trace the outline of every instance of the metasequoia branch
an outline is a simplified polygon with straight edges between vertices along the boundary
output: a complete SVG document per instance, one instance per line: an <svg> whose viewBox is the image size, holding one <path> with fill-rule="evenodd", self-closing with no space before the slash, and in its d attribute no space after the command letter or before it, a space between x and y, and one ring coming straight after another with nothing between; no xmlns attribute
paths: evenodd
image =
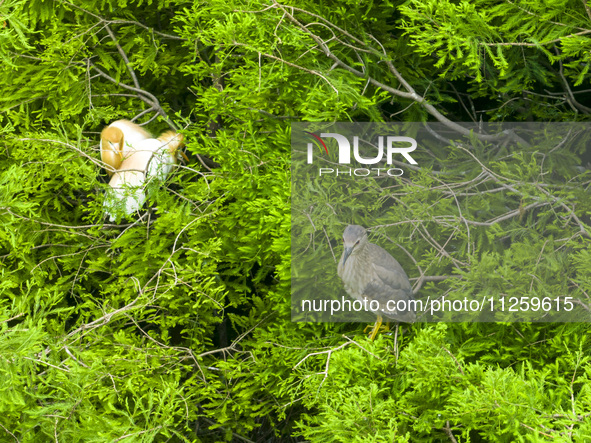
<svg viewBox="0 0 591 443"><path fill-rule="evenodd" d="M95 70L100 76L123 88L137 93L139 98L146 103L151 106L151 109L155 110L158 115L162 116L168 125L174 130L178 129L174 124L168 117L165 111L161 106L159 100L155 96L148 92L142 89L138 88L119 82L115 79L107 74L95 65L94 63L90 62L91 68Z"/></svg>
<svg viewBox="0 0 591 443"><path fill-rule="evenodd" d="M404 88L406 91L391 86L381 82L376 79L344 62L331 50L323 39L319 36L310 31L309 26L304 24L294 17L293 12L297 9L287 6L283 5L274 0L275 7L281 10L285 16L300 29L313 39L326 56L335 62L335 65L343 69L360 78L366 79L373 85L393 95L404 99L411 100L420 105L430 114L449 128L463 135L472 135L471 131L459 124L447 118L422 96L416 92L412 86L404 78L396 68L388 56L383 47L381 52L352 36L327 20L320 17L307 11L300 9L298 11L323 21L323 26L328 26L336 30L345 34L348 38L353 38L356 43L362 45L368 49L364 52L370 51L373 55L380 57L386 64L389 70ZM478 139L484 141L496 141L505 139L508 137L514 137L512 132L508 131L496 135L474 134Z"/></svg>
<svg viewBox="0 0 591 443"><path fill-rule="evenodd" d="M140 85L134 70L133 69L127 55L119 43L114 33L111 29L108 24L105 24L105 28L107 32L113 41L119 53L124 61L129 73L132 78L135 88L141 89Z"/></svg>
<svg viewBox="0 0 591 443"><path fill-rule="evenodd" d="M140 25L146 29L151 29L144 25L134 22L111 21L106 19L101 16L70 2L62 0L61 3L79 10L89 15L98 20L98 24L102 24L107 33L114 44L120 56L123 61L132 80L134 86L130 86L124 83L119 82L96 66L90 59L85 59L83 65L96 71L98 75L123 88L136 93L137 97L144 102L149 105L148 109L143 111L132 120L134 120L149 112L156 111L156 116L159 115L164 119L171 129L176 130L178 129L175 124L171 121L155 96L141 88L140 82L124 49L119 43L117 37L109 25L115 23L127 23Z"/></svg>

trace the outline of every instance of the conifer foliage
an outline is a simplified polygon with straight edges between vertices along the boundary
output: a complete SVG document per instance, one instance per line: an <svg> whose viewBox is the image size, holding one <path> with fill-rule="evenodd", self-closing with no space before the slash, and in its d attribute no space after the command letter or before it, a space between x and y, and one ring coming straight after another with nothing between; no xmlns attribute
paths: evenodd
<svg viewBox="0 0 591 443"><path fill-rule="evenodd" d="M445 1L440 0L299 2L144 0L0 0L0 381L0 440L18 442L213 441L585 441L591 439L591 390L587 323L417 323L369 342L360 324L296 323L290 318L290 203L290 123L295 121L434 122L466 136L459 122L587 122L590 112L591 4L585 0ZM487 291L512 295L576 296L589 311L591 288L589 143L548 142L514 152L501 140L475 136L471 147L423 152L421 167L391 188L378 185L389 209L380 214L382 224L402 227L389 240L376 229L374 240L386 247L402 243L408 252L399 259L420 291L439 295L452 291L474 297ZM122 118L135 120L157 134L172 128L184 134L188 158L161 184L149 185L146 205L133 217L110 224L102 213L108 177L100 161L98 137L105 124ZM352 222L356 208L335 218L330 210L336 194L328 187L314 197L322 204L307 216L312 222L301 232L322 255L337 246L344 223ZM319 282L337 289L336 265L319 270ZM375 202L376 186L349 190Z"/></svg>

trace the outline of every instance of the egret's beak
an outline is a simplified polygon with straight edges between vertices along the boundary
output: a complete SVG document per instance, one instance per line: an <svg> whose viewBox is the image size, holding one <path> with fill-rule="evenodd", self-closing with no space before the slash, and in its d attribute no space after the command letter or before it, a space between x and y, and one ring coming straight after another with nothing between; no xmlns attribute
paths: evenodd
<svg viewBox="0 0 591 443"><path fill-rule="evenodd" d="M111 148L115 153L119 155L120 159L123 160L123 153L121 148L122 144L120 143L114 143L109 141L109 144Z"/></svg>
<svg viewBox="0 0 591 443"><path fill-rule="evenodd" d="M190 163L190 161L186 154L181 150L179 152L183 159L188 163Z"/></svg>
<svg viewBox="0 0 591 443"><path fill-rule="evenodd" d="M115 153L115 157L119 156L120 161L123 161L123 149L121 149L121 143L117 143L109 142L109 146L113 151ZM116 170L118 166L112 165L110 166L113 166Z"/></svg>

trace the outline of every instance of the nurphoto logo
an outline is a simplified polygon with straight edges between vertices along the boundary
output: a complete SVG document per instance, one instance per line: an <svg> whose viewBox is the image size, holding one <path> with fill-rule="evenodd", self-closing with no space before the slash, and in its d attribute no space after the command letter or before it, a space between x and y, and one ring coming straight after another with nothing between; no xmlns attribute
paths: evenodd
<svg viewBox="0 0 591 443"><path fill-rule="evenodd" d="M385 153L386 165L392 165L394 155L399 154L409 163L413 165L417 165L417 163L410 154L417 148L417 142L414 138L403 136L378 136L377 145L371 144L377 151L375 157L366 158L361 155L359 151L359 136L353 136L353 156L356 162L362 165L374 165L383 162ZM304 131L318 141L322 146L328 157L329 151L323 139L328 138L334 139L338 145L338 164L351 165L351 143L347 137L338 133L321 133L320 136L308 131ZM331 174L341 175L368 176L373 173L379 176L383 170L387 175L396 177L403 175L404 171L399 168L359 168L351 169L319 168L319 176ZM307 145L307 163L312 165L314 157L314 144L310 141Z"/></svg>

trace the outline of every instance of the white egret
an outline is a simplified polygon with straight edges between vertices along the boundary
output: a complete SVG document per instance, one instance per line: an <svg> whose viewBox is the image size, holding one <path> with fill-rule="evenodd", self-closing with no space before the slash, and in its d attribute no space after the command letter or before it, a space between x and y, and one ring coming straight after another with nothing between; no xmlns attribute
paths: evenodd
<svg viewBox="0 0 591 443"><path fill-rule="evenodd" d="M146 200L146 188L149 182L153 180L164 181L178 161L178 154L183 155L178 149L183 146L183 135L171 131L167 131L157 138L136 139L131 143L127 140L121 163L112 177L109 183L112 189L105 201L105 211L112 223L120 215L128 216L139 210Z"/></svg>

